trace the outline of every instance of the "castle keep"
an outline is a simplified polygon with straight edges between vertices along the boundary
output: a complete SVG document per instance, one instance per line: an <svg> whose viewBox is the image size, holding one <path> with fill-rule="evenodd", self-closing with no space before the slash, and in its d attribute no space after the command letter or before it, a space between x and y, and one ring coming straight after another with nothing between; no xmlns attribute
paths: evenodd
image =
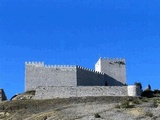
<svg viewBox="0 0 160 120"><path fill-rule="evenodd" d="M25 91L36 90L35 100L36 99L48 99L57 97L62 98L72 97L91 96L126 96L130 94L132 97L132 93L134 93L133 97L137 95L137 88L134 86L129 88L129 94L128 91L128 87L123 85L127 84L126 83L126 63L125 59L112 59L100 58L96 64L95 65L95 70L88 69L77 65L45 65L44 62L26 62L25 65Z"/></svg>

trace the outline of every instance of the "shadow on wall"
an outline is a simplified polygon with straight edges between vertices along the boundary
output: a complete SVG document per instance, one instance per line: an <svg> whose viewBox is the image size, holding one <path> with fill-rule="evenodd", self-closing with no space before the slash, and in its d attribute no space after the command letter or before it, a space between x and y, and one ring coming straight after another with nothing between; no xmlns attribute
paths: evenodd
<svg viewBox="0 0 160 120"><path fill-rule="evenodd" d="M80 69L77 69L77 86L124 86L124 84L122 82L118 81L115 79L111 77L106 74L102 74L96 73L93 72Z"/></svg>
<svg viewBox="0 0 160 120"><path fill-rule="evenodd" d="M111 77L106 74L105 75L105 86L122 86L126 85L122 83L123 82L118 81L115 79Z"/></svg>

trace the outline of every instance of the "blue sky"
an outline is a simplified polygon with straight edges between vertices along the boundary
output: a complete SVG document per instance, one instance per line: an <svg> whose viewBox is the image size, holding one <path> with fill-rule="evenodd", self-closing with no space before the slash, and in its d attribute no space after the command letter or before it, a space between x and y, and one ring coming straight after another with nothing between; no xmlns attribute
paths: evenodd
<svg viewBox="0 0 160 120"><path fill-rule="evenodd" d="M159 60L160 56L159 52L160 50L160 6L160 1L158 0L150 1L152 0L76 0L0 0L0 74L0 88L3 88L9 98L17 93L24 92L24 65L25 61L43 61L47 64L68 64L70 65L75 64L94 69L94 65L99 57L126 58L127 64L127 83L132 84L135 82L141 82L144 89L149 83L153 89L160 89L160 64Z"/></svg>

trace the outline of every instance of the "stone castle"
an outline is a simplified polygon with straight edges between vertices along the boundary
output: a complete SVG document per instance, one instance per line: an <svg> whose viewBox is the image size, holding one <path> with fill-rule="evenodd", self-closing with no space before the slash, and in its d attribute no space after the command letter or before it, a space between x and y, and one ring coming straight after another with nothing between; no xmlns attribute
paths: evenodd
<svg viewBox="0 0 160 120"><path fill-rule="evenodd" d="M136 96L140 95L139 90L136 86L125 86L126 82L126 63L125 59L112 59L100 58L95 65L95 70L88 69L77 65L45 65L44 62L26 62L25 65L25 91L35 90L36 91L35 95L35 99L40 99L61 98L75 97L90 96Z"/></svg>
<svg viewBox="0 0 160 120"><path fill-rule="evenodd" d="M44 65L44 62L37 63L35 62L29 63L31 62L26 63L26 80L25 78L26 84L25 89L26 91L31 90L33 90L39 86L121 86L125 84L126 82L126 70L125 59L108 59L100 58L96 64L95 65L95 70L88 69L80 66L74 65L54 65L56 66L48 65Z"/></svg>

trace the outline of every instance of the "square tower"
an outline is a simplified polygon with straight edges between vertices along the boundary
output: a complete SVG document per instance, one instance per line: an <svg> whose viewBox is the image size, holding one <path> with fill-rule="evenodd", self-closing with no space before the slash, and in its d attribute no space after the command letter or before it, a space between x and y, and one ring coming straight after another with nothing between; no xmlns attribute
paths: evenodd
<svg viewBox="0 0 160 120"><path fill-rule="evenodd" d="M126 82L126 63L125 59L112 59L100 58L95 65L95 70L99 72L102 72L106 74L116 80L122 83L123 84L127 83Z"/></svg>

